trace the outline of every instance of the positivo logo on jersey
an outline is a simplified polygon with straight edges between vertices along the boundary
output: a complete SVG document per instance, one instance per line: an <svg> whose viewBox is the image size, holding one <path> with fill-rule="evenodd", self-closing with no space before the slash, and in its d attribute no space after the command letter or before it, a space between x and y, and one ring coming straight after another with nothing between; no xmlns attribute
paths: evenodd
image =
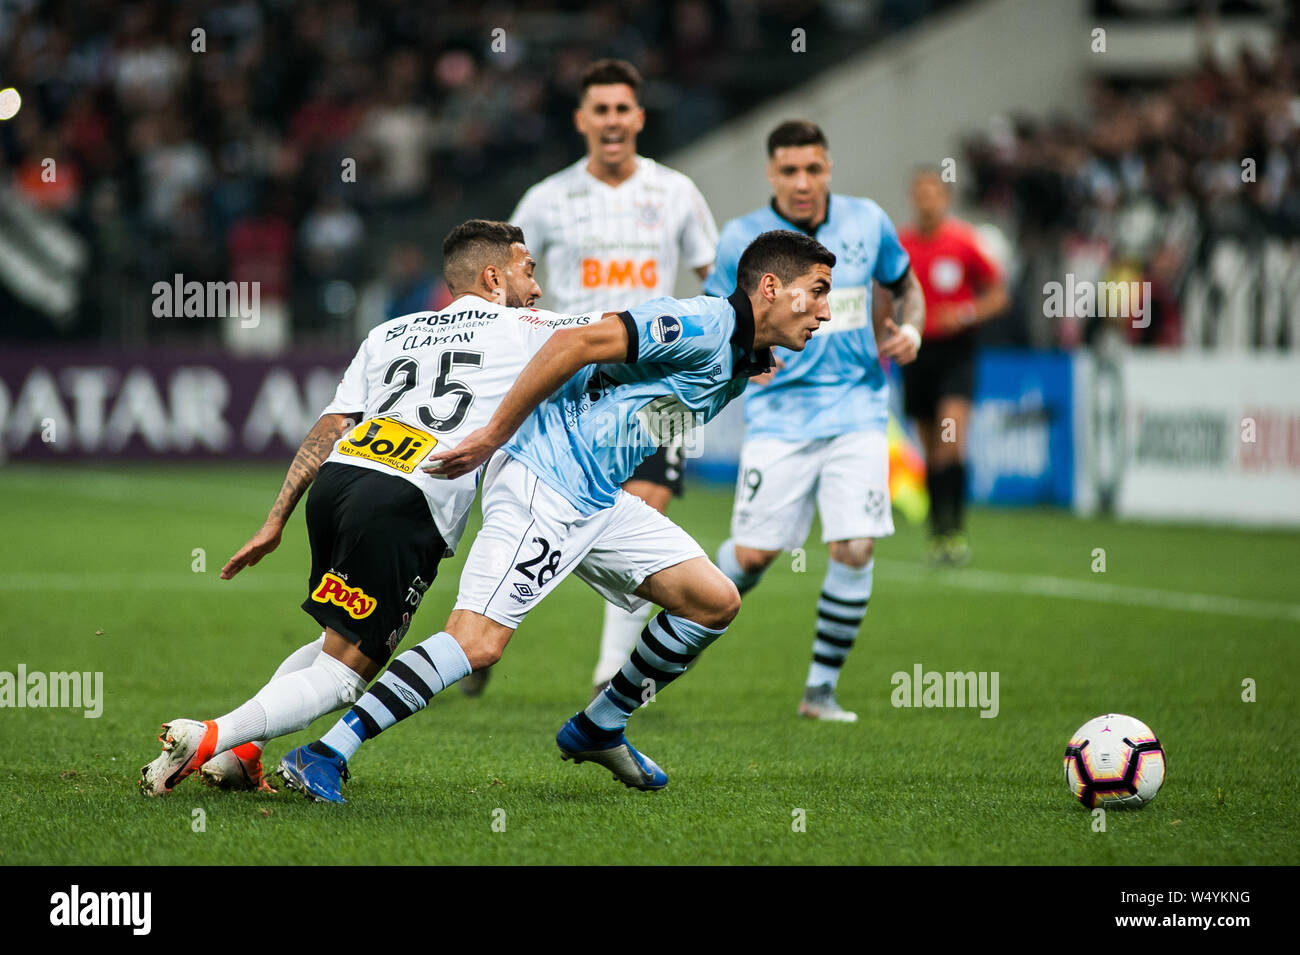
<svg viewBox="0 0 1300 955"><path fill-rule="evenodd" d="M650 324L650 334L653 340L660 344L668 345L681 337L683 328L681 321L676 317L669 315L661 315Z"/></svg>

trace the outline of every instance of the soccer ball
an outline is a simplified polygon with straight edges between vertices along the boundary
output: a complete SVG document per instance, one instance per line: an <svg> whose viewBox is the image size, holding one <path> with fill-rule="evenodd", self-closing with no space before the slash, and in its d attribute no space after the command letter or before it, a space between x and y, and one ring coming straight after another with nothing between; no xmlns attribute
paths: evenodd
<svg viewBox="0 0 1300 955"><path fill-rule="evenodd" d="M1118 714L1107 714L1088 721L1074 733L1067 747L1064 759L1065 780L1075 797L1087 808L1142 808L1155 797L1163 783L1165 772L1165 755L1158 738L1147 725L1132 717Z"/></svg>

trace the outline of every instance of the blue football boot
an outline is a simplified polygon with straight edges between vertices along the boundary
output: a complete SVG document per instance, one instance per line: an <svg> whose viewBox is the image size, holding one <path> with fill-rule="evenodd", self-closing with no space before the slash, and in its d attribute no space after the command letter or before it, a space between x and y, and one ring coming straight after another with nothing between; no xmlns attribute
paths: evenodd
<svg viewBox="0 0 1300 955"><path fill-rule="evenodd" d="M555 736L563 760L573 760L576 764L588 761L596 763L610 770L615 779L629 787L644 791L656 791L665 788L668 783L668 776L653 760L637 751L626 739L622 732L608 742L597 741L582 730L578 720L585 715L580 712L564 724Z"/></svg>
<svg viewBox="0 0 1300 955"><path fill-rule="evenodd" d="M287 788L303 793L309 799L315 801L325 801L342 804L347 802L341 794L341 784L350 778L346 761L339 755L327 756L314 752L307 745L290 751L280 761L278 772Z"/></svg>

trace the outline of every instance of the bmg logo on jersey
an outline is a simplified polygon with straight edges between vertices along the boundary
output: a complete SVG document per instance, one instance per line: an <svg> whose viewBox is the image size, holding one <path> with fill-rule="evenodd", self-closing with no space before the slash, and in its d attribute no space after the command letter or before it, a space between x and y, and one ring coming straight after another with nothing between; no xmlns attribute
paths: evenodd
<svg viewBox="0 0 1300 955"><path fill-rule="evenodd" d="M371 614L377 604L377 600L369 596L360 588L349 588L340 577L328 571L323 577L319 586L311 595L311 600L322 603L333 604L342 608L354 619L363 619Z"/></svg>
<svg viewBox="0 0 1300 955"><path fill-rule="evenodd" d="M649 329L652 339L660 344L667 345L681 337L683 329L682 322L676 317L669 315L662 315L652 322Z"/></svg>
<svg viewBox="0 0 1300 955"><path fill-rule="evenodd" d="M612 287L654 288L658 285L657 268L657 260L649 259L638 262L631 260L603 260L591 258L581 259L582 287L587 288Z"/></svg>

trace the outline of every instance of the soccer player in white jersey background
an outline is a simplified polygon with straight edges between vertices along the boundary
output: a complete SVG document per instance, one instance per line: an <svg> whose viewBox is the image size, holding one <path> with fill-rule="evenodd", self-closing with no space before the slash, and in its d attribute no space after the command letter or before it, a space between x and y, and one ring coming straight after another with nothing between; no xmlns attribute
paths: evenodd
<svg viewBox="0 0 1300 955"><path fill-rule="evenodd" d="M528 189L509 221L523 229L526 244L540 262L547 291L544 306L565 314L628 308L657 297L671 295L680 261L704 280L713 261L718 232L712 215L701 193L687 176L636 153L636 139L645 122L645 112L637 100L642 77L629 62L605 59L591 63L584 72L574 121L586 144L585 157ZM664 514L672 497L682 495L682 446L679 440L657 451L639 466L624 488ZM607 602L594 684L597 691L617 672L644 627L652 607L632 614ZM462 690L472 695L481 692L489 671L484 669L461 683Z"/></svg>
<svg viewBox="0 0 1300 955"><path fill-rule="evenodd" d="M754 236L772 229L795 229L815 238L836 256L828 326L802 352L779 352L776 372L745 395L746 439L742 449L731 536L720 548L716 562L744 595L781 552L803 546L815 511L819 510L830 561L819 595L813 656L798 712L809 718L852 723L858 716L838 705L837 680L864 618L872 591L874 540L893 534L888 478L888 384L879 359L888 357L905 365L917 357L924 317L924 297L891 220L873 200L829 193L831 166L826 137L814 123L790 120L779 125L768 138L768 177L774 196L769 205L724 225L713 272L706 283L706 293L723 296L732 293L739 257ZM901 327L888 318L872 328L873 280L889 290Z"/></svg>
<svg viewBox="0 0 1300 955"><path fill-rule="evenodd" d="M305 728L314 719L354 701L401 641L442 557L452 553L463 533L477 488L476 474L451 481L433 478L418 468L435 445L446 447L487 422L530 358L557 329L578 326L597 316L562 316L526 308L541 295L520 229L504 223L472 219L451 231L443 245L445 277L456 299L444 310L406 315L377 326L363 342L331 402L301 445L263 527L222 567L221 579L230 579L278 548L285 523L310 485L305 513L312 558L309 594L301 606L324 630L320 638L292 652L258 694L231 712L212 720L174 720L164 725L162 754L142 770L141 789L147 796L163 795L197 769L209 784L241 789L263 788L261 756L266 740ZM448 685L471 670L455 641L424 641L428 665Z"/></svg>

